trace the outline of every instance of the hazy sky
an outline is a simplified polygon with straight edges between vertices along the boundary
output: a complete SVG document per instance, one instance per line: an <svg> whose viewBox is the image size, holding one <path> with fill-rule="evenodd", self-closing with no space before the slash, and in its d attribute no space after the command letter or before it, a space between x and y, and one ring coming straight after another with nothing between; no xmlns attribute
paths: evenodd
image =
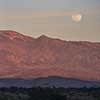
<svg viewBox="0 0 100 100"><path fill-rule="evenodd" d="M84 40L93 41L100 41L100 0L0 0L0 28L1 30L5 29L10 30L15 30L19 32L26 33L24 34L30 35L34 37L39 36L42 34L49 35L47 36L55 37L68 40L77 40L86 41ZM72 15L76 15L78 14L82 15L82 19L80 21L76 22L73 20L72 19Z"/></svg>

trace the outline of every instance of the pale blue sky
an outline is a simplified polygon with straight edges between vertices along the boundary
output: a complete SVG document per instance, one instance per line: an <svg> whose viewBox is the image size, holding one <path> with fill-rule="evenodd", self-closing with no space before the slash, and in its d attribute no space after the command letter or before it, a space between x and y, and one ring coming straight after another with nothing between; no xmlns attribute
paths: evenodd
<svg viewBox="0 0 100 100"><path fill-rule="evenodd" d="M0 0L0 8L2 8L15 9L13 8L17 9L15 8L20 9L25 9L23 8L27 9L27 8L35 10L59 10L70 9L79 8L77 9L81 8L85 8L83 9L88 8L90 8L95 6L100 5L99 2L100 4L100 0Z"/></svg>
<svg viewBox="0 0 100 100"><path fill-rule="evenodd" d="M100 0L0 0L0 29L4 29L15 30L22 33L33 36L38 36L42 34L49 35L47 36L55 37L68 40L79 40L86 41L84 40L91 41L100 41ZM74 14L78 13L76 14L82 14L82 20L79 22L74 22L71 17Z"/></svg>

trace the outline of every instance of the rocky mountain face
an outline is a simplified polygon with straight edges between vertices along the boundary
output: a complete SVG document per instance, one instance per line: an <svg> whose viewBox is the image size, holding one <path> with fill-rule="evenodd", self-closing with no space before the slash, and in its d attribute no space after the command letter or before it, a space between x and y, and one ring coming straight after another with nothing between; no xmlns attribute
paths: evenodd
<svg viewBox="0 0 100 100"><path fill-rule="evenodd" d="M53 76L51 75L58 76L71 77L75 78L90 79L96 79L100 80L100 43L98 42L92 43L94 42L80 41L66 41L58 39L48 37L44 35L41 36L37 38L33 38L28 36L23 35L17 32L8 30L1 30L0 33L0 77L40 77Z"/></svg>

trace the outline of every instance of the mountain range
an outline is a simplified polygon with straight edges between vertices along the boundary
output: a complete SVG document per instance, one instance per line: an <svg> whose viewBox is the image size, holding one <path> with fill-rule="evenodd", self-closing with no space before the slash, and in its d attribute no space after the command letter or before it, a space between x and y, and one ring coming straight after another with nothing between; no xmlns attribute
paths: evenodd
<svg viewBox="0 0 100 100"><path fill-rule="evenodd" d="M69 41L53 38L43 35L37 38L35 38L19 33L15 31L7 30L0 30L0 78L6 77L7 78L19 78L35 78L39 77L56 76L69 77L82 79L86 79L92 80L90 79L96 80L100 80L100 43L98 42L78 41Z"/></svg>
<svg viewBox="0 0 100 100"><path fill-rule="evenodd" d="M47 87L53 87L60 88L58 87L69 88L84 88L82 87L92 88L90 87L96 88L100 87L100 81L84 80L72 78L61 77L55 76L49 76L47 77L30 78L24 78L26 79L22 78L1 78L0 81L0 87L23 87L27 88L36 87L44 87L42 88Z"/></svg>

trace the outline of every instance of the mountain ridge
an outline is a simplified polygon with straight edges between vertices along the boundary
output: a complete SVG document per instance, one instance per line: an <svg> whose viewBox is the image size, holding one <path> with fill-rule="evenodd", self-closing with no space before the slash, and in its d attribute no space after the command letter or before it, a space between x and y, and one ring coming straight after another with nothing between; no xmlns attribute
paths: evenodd
<svg viewBox="0 0 100 100"><path fill-rule="evenodd" d="M28 87L26 88L35 87L54 87L61 88L59 87L68 88L81 88L85 87L89 88L91 87L95 88L100 87L100 81L86 80L78 79L70 78L55 76L50 76L46 77L32 78L0 78L0 87Z"/></svg>
<svg viewBox="0 0 100 100"><path fill-rule="evenodd" d="M4 31L0 31L0 77L42 77L54 75L61 76L77 78L88 79L100 79L100 43L98 42L78 41L67 41L55 38L53 38L43 35L37 38L33 38L22 34L15 31L5 30L7 31L2 30Z"/></svg>
<svg viewBox="0 0 100 100"><path fill-rule="evenodd" d="M86 40L88 41L84 41L76 40L77 41L68 40L68 41L64 39L62 39L55 37L51 37L44 34L40 35L41 36L35 37L29 36L25 34L12 30L0 30L0 36L2 33L2 35L6 33L6 35L12 36L15 35L20 35L24 37L28 37L34 40L34 39L38 40L36 39L44 39L42 38L46 39L59 40L65 42L70 42L74 43L74 42L78 43L77 42L83 43L81 42L88 43L93 43L91 44L95 43L99 44L100 42L96 41L98 42L92 41L90 41Z"/></svg>

